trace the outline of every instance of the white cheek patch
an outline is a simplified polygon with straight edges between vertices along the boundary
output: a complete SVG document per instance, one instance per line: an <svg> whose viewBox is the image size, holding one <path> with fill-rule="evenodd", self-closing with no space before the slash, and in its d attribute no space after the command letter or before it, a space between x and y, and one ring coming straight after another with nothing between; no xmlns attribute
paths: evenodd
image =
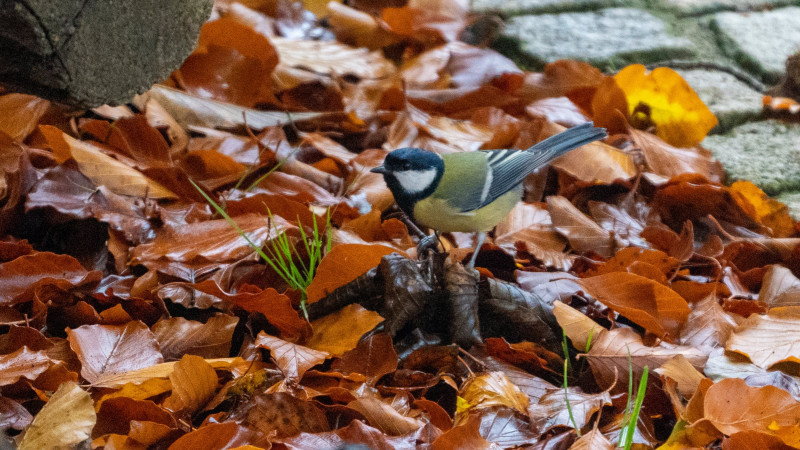
<svg viewBox="0 0 800 450"><path fill-rule="evenodd" d="M411 170L394 172L393 174L406 192L410 194L415 194L423 191L429 187L432 184L436 177L437 173L435 169L428 169L426 170Z"/></svg>

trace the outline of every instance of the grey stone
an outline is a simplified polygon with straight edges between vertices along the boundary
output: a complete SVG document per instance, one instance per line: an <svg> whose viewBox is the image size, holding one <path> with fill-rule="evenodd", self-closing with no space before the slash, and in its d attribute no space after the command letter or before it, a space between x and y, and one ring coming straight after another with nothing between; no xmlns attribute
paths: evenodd
<svg viewBox="0 0 800 450"><path fill-rule="evenodd" d="M786 58L800 49L800 7L787 7L770 11L746 13L724 12L715 14L709 24L716 33L722 49L726 54L734 58L746 69L759 73L772 83L777 82L783 72Z"/></svg>
<svg viewBox="0 0 800 450"><path fill-rule="evenodd" d="M14 90L28 93L80 107L91 107L106 103L124 103L170 74L195 47L199 30L210 14L213 0L140 0L136 1L82 0L0 0L0 82Z"/></svg>
<svg viewBox="0 0 800 450"><path fill-rule="evenodd" d="M762 94L754 90L728 73L717 71L698 69L692 70L678 70L678 72L689 84L693 88L700 98L717 117L719 121L718 131L724 131L744 122L759 117L762 112Z"/></svg>
<svg viewBox="0 0 800 450"><path fill-rule="evenodd" d="M472 0L471 7L473 11L484 12L497 12L507 16L528 13L548 13L596 9L614 6L621 6L625 4L625 0L508 0L504 1L496 0Z"/></svg>
<svg viewBox="0 0 800 450"><path fill-rule="evenodd" d="M783 6L800 4L799 0L663 0L664 4L677 9L679 13L688 14L696 14L724 10L750 10L758 8Z"/></svg>
<svg viewBox="0 0 800 450"><path fill-rule="evenodd" d="M800 191L800 124L786 123L775 120L768 120L744 124L736 127L726 134L709 136L701 144L710 150L721 163L729 176L729 181L748 180L754 183L768 194L773 195L786 191Z"/></svg>
<svg viewBox="0 0 800 450"><path fill-rule="evenodd" d="M794 220L800 220L800 191L788 191L782 193L775 198L788 206L790 215Z"/></svg>
<svg viewBox="0 0 800 450"><path fill-rule="evenodd" d="M545 62L550 62L560 59L574 59L586 61L609 68L619 68L632 62L646 62L690 56L693 52L691 40L666 34L664 22L646 11L629 8L611 8L593 12L515 16L508 22L505 34L520 41L521 50L534 59Z"/></svg>

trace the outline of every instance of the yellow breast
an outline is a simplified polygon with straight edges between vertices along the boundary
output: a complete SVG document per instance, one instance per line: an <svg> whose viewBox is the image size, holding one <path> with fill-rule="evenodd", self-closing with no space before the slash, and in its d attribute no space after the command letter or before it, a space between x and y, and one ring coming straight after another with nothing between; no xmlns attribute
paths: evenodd
<svg viewBox="0 0 800 450"><path fill-rule="evenodd" d="M479 209L468 212L461 212L449 205L445 199L431 197L418 201L414 207L414 218L421 224L442 232L478 232L489 231L498 223L504 219L520 199L521 193L517 188L497 198L491 203Z"/></svg>

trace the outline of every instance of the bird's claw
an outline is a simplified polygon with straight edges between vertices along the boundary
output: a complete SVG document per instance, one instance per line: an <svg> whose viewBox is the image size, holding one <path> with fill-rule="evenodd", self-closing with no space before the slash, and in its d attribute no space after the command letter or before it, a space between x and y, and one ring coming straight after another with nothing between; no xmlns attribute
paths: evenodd
<svg viewBox="0 0 800 450"><path fill-rule="evenodd" d="M418 257L422 257L428 250L432 250L436 251L438 247L438 237L435 233L431 235L428 235L419 240L417 247L417 251Z"/></svg>

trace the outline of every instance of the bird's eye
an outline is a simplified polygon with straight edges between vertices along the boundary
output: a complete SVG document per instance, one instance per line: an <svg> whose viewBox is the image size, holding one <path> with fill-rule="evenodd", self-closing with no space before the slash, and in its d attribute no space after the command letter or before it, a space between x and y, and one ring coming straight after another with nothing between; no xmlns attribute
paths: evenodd
<svg viewBox="0 0 800 450"><path fill-rule="evenodd" d="M402 165L402 170L407 171L407 170L411 170L411 163L407 161L405 161Z"/></svg>

